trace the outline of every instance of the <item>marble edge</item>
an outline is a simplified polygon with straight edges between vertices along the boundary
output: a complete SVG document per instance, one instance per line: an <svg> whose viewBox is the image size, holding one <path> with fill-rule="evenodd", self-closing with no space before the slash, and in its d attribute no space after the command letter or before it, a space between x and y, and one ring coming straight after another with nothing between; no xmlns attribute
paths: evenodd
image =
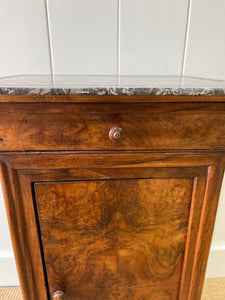
<svg viewBox="0 0 225 300"><path fill-rule="evenodd" d="M193 87L195 88L184 87L172 88L166 87L168 88L158 87L154 88L132 87L115 87L106 88L108 87L88 88L32 88L10 87L0 87L0 95L214 95L221 96L225 95L225 88L199 88Z"/></svg>

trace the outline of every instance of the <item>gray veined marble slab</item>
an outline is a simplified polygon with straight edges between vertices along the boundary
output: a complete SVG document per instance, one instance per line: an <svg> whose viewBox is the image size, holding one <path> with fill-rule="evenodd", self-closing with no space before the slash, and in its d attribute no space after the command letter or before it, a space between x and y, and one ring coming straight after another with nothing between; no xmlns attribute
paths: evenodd
<svg viewBox="0 0 225 300"><path fill-rule="evenodd" d="M19 75L21 76L0 77L0 94L3 95L225 95L225 81L191 77L169 76L90 76L68 75L59 75L55 76L43 75Z"/></svg>

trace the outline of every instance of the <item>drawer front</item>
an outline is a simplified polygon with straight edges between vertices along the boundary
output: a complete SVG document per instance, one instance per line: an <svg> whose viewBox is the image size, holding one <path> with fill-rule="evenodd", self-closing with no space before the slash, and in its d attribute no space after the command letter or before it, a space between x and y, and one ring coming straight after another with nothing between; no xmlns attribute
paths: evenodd
<svg viewBox="0 0 225 300"><path fill-rule="evenodd" d="M0 151L27 151L88 150L201 150L207 149L214 150L225 149L225 121L224 104L200 104L202 105L187 103L189 104L157 103L136 104L134 103L112 104L108 103L102 104L40 104L36 103L32 104L1 104L0 117Z"/></svg>

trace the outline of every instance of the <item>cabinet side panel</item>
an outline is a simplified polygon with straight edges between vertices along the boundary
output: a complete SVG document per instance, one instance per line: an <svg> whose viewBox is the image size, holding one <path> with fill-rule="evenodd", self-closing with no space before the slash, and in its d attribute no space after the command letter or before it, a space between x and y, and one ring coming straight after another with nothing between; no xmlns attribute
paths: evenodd
<svg viewBox="0 0 225 300"><path fill-rule="evenodd" d="M41 299L48 300L46 288L42 262L40 254L39 241L37 233L37 228L35 220L33 204L33 198L32 196L30 182L21 178L16 170L7 167L3 164L0 164L1 168L1 179L9 225L13 248L15 256L17 268L23 295L25 300L37 300Z"/></svg>
<svg viewBox="0 0 225 300"><path fill-rule="evenodd" d="M214 166L210 167L208 177L207 185L202 209L201 220L198 234L198 238L196 251L194 259L194 265L191 283L189 298L190 299L200 300L201 298L202 289L204 280L208 257L210 249L211 242L215 221L218 203L222 182L224 171L224 164L225 166L224 158L219 160L219 157L217 162Z"/></svg>

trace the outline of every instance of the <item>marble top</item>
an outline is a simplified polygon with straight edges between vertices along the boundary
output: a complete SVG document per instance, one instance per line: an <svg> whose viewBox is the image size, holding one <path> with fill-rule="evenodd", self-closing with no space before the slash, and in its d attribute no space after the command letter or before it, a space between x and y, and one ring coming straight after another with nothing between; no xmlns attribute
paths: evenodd
<svg viewBox="0 0 225 300"><path fill-rule="evenodd" d="M64 75L51 76L47 75L22 75L18 76L0 77L0 94L3 95L225 95L225 81L192 77L168 76L100 76L102 75L94 76Z"/></svg>

